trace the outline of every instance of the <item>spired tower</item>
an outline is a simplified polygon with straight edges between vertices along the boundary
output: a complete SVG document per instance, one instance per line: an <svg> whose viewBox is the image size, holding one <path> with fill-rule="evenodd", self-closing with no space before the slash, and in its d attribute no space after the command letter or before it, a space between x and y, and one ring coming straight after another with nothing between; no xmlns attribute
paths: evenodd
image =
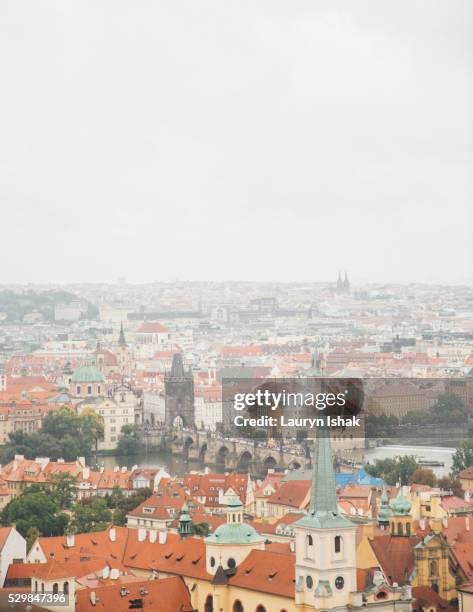
<svg viewBox="0 0 473 612"><path fill-rule="evenodd" d="M402 486L401 486L398 494L391 502L392 515L390 518L390 531L392 536L408 537L413 535L412 517L410 513L411 507L411 503L404 495L402 491Z"/></svg>
<svg viewBox="0 0 473 612"><path fill-rule="evenodd" d="M128 345L125 338L124 330L123 326L123 322L121 322L116 355L119 371L122 377L128 376L130 373L130 354Z"/></svg>
<svg viewBox="0 0 473 612"><path fill-rule="evenodd" d="M296 603L301 609L334 610L341 612L347 610L350 605L362 605L358 602L356 572L356 525L339 513L336 494L336 483L328 428L318 428L316 447L313 459L311 499L308 514L294 524L296 556Z"/></svg>
<svg viewBox="0 0 473 612"><path fill-rule="evenodd" d="M192 535L192 520L189 514L189 509L187 503L185 502L182 507L180 516L179 521L178 531L181 539L185 539Z"/></svg>
<svg viewBox="0 0 473 612"><path fill-rule="evenodd" d="M390 519L392 514L391 510L389 506L389 501L386 489L384 486L380 501L380 507L378 513L378 524L380 528L385 529L389 527L390 523Z"/></svg>
<svg viewBox="0 0 473 612"><path fill-rule="evenodd" d="M182 354L176 353L173 357L171 371L165 375L165 424L168 431L176 427L180 426L188 428L195 428L194 388L193 377L191 370L185 370L183 363Z"/></svg>

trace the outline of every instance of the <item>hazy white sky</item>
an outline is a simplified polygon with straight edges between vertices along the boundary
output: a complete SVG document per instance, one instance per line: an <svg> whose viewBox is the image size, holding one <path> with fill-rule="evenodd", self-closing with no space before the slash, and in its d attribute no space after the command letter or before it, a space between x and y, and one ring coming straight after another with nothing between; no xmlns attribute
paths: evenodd
<svg viewBox="0 0 473 612"><path fill-rule="evenodd" d="M130 0L3 0L0 4L0 282L114 281L121 275L132 281L186 279L329 280L345 267L355 281L473 281L473 3L469 0L278 1Z"/></svg>

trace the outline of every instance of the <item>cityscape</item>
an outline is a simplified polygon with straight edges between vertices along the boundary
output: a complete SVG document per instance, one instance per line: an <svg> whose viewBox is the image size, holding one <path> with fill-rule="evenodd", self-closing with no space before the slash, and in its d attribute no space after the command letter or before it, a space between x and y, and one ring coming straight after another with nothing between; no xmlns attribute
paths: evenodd
<svg viewBox="0 0 473 612"><path fill-rule="evenodd" d="M0 612L473 612L473 3L469 0L263 0L253 1L1 0L0 11Z"/></svg>
<svg viewBox="0 0 473 612"><path fill-rule="evenodd" d="M472 286L352 284L349 273L342 270L331 282L297 283L190 282L131 284L122 279L110 285L3 286L0 291L0 446L1 594L34 597L14 605L51 610L131 609L220 611L379 610L418 611L468 609L473 599L473 497L473 290ZM228 379L254 383L318 380L327 386L341 379L364 381L363 435L332 428L328 437L316 432L275 434L271 429L237 428L223 390ZM65 604L46 598L68 596Z"/></svg>

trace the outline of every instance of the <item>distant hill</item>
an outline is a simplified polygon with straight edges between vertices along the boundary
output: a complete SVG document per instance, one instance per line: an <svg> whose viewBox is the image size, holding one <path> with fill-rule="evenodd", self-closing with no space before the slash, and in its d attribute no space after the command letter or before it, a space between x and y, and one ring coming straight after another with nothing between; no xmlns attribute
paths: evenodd
<svg viewBox="0 0 473 612"><path fill-rule="evenodd" d="M98 318L98 309L91 303L71 293L62 290L39 292L29 290L24 292L4 291L0 291L0 323L31 322L38 320L49 322L54 322L55 318L55 309L57 305L64 305L79 301L85 303L85 308L81 318L86 320Z"/></svg>

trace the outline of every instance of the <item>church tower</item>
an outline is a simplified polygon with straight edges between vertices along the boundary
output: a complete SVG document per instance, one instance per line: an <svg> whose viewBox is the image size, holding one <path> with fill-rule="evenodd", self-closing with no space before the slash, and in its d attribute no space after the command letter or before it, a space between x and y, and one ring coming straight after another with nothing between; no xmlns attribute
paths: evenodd
<svg viewBox="0 0 473 612"><path fill-rule="evenodd" d="M378 513L378 524L380 528L385 529L389 528L390 522L390 518L392 514L389 505L389 501L386 489L384 486L380 501L380 507Z"/></svg>
<svg viewBox="0 0 473 612"><path fill-rule="evenodd" d="M391 535L394 536L408 537L413 535L413 530L412 517L410 513L411 507L411 503L403 494L401 485L398 494L392 501L390 505L392 510L392 515L390 519Z"/></svg>
<svg viewBox="0 0 473 612"><path fill-rule="evenodd" d="M336 482L330 443L330 436L327 428L319 428L313 460L311 498L308 514L294 524L296 555L296 605L303 610L332 610L343 611L354 602L353 598L357 589L356 570L356 526L350 521L339 513L336 494Z"/></svg>
<svg viewBox="0 0 473 612"><path fill-rule="evenodd" d="M165 386L165 417L166 429L170 430L178 426L178 421L181 427L190 428L195 428L194 387L192 371L184 369L182 354L176 353L173 357L171 371L167 373L164 380Z"/></svg>
<svg viewBox="0 0 473 612"><path fill-rule="evenodd" d="M347 272L345 272L345 277L343 283L343 290L345 293L349 293L350 291L350 283L349 281Z"/></svg>
<svg viewBox="0 0 473 612"><path fill-rule="evenodd" d="M116 355L118 366L119 371L122 377L129 376L131 367L130 360L130 354L128 345L125 338L124 330L123 326L123 322L121 322Z"/></svg>
<svg viewBox="0 0 473 612"><path fill-rule="evenodd" d="M189 514L189 509L187 503L185 502L182 507L180 516L179 521L178 531L181 539L185 539L191 535L192 535L192 520Z"/></svg>

